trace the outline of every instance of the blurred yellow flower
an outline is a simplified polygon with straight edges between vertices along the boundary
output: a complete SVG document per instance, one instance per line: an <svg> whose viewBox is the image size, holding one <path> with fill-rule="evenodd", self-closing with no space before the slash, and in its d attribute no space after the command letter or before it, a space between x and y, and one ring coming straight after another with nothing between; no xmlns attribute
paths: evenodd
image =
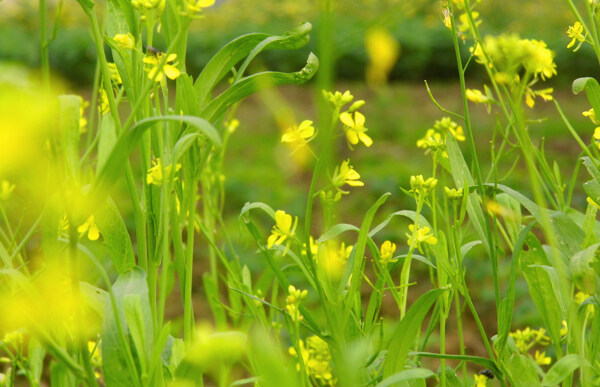
<svg viewBox="0 0 600 387"><path fill-rule="evenodd" d="M359 112L357 110L354 114L354 120L351 115L351 114L347 112L343 112L340 116L341 122L345 125L344 128L348 142L352 145L355 145L359 143L360 140L365 146L370 147L373 142L371 138L365 133L368 129L364 127L365 121L365 116Z"/></svg>
<svg viewBox="0 0 600 387"><path fill-rule="evenodd" d="M336 384L336 381L333 377L333 370L331 364L332 357L327 343L319 337L315 335L306 338L306 347L302 340L299 340L300 355L309 377L314 377L321 385L332 386ZM298 353L294 347L290 347L289 352L292 356L298 357ZM296 369L300 369L299 363Z"/></svg>
<svg viewBox="0 0 600 387"><path fill-rule="evenodd" d="M308 294L308 290L302 290L296 289L293 285L289 285L288 290L288 295L286 298L286 309L291 319L295 322L299 322L303 320L303 317L299 309L300 303L306 298Z"/></svg>
<svg viewBox="0 0 600 387"><path fill-rule="evenodd" d="M400 54L400 45L393 35L385 29L380 27L375 27L368 30L365 37L365 46L369 59L369 63L366 72L367 83L373 87L380 86L386 83L389 75L395 64Z"/></svg>
<svg viewBox="0 0 600 387"><path fill-rule="evenodd" d="M486 387L488 378L484 375L482 374L480 375L474 375L475 382L474 387Z"/></svg>
<svg viewBox="0 0 600 387"><path fill-rule="evenodd" d="M100 235L99 229L95 223L94 216L95 215L91 215L84 223L77 228L77 231L82 235L86 233L87 231L87 235L90 240L94 241L98 239Z"/></svg>
<svg viewBox="0 0 600 387"><path fill-rule="evenodd" d="M314 121L307 120L303 120L299 126L293 126L288 129L283 135L280 141L284 143L289 143L298 147L304 146L314 138L315 129L312 125Z"/></svg>
<svg viewBox="0 0 600 387"><path fill-rule="evenodd" d="M537 364L542 365L547 365L551 364L551 358L546 356L545 352L546 351L540 352L537 350L536 349L535 356L535 360Z"/></svg>
<svg viewBox="0 0 600 387"><path fill-rule="evenodd" d="M158 159L152 160L152 167L148 171L146 177L146 181L148 185L155 184L153 185L161 186L165 178L168 182L171 177L172 171L172 165L170 164L163 168L162 162L160 158L156 158ZM178 163L175 167L175 172L177 172L183 167Z"/></svg>
<svg viewBox="0 0 600 387"><path fill-rule="evenodd" d="M476 103L487 103L490 99L479 90L477 89L467 89L466 92L466 96L469 101Z"/></svg>
<svg viewBox="0 0 600 387"><path fill-rule="evenodd" d="M5 201L9 199L12 193L15 188L15 185L6 180L3 180L1 184L0 195L0 200L1 200Z"/></svg>
<svg viewBox="0 0 600 387"><path fill-rule="evenodd" d="M134 49L135 47L135 40L132 34L130 33L126 33L128 34L116 34L113 38L120 48L127 49Z"/></svg>
<svg viewBox="0 0 600 387"><path fill-rule="evenodd" d="M196 13L200 12L204 9L202 8L207 8L212 6L215 4L215 0L186 0L186 7L188 11L192 13Z"/></svg>

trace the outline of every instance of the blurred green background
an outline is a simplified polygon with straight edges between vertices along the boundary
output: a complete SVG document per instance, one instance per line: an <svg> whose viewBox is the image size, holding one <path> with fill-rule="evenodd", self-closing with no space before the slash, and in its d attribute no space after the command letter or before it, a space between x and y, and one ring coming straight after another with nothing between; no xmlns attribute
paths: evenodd
<svg viewBox="0 0 600 387"><path fill-rule="evenodd" d="M339 208L339 221L359 225L366 208L385 192L393 192L376 221L381 221L388 214L401 209L414 209L412 199L403 195L397 186L408 187L410 175L431 174L431 158L416 147L416 142L436 120L444 116L429 99L423 81L427 79L438 102L448 110L462 110L451 34L444 25L441 2L421 0L346 0L335 2L332 43L334 90L349 90L358 98L368 101L362 110L375 145L369 148L360 147L351 153L342 138L338 143L336 161L350 157L366 186L352 189ZM314 81L310 85L277 88L251 97L242 103L237 112L241 125L230 143L226 165L227 214L235 237L248 242L246 264L261 269L261 263L252 261L254 247L237 227L235 221L244 202L261 201L296 215L303 213L311 170L311 164L300 165L289 155L290 150L280 143L281 131L286 129L284 123L318 119L317 108L320 93ZM253 69L296 71L304 65L309 52L318 52L320 2L315 0L217 0L217 4L206 12L207 17L194 23L188 42L187 72L195 77L220 47L239 35L259 31L280 34L307 20L313 24L312 40L305 49L270 51L261 54ZM555 96L584 140L590 140L594 126L580 114L589 108L584 96L574 96L570 91L571 81L582 76L598 76L598 63L592 51L585 46L575 54L566 49L569 39L565 33L573 18L565 0L508 0L500 1L484 0L478 5L484 34L517 33L523 37L544 40L556 54L558 74L543 87L555 87ZM67 80L71 91L89 97L95 62L95 51L85 18L75 1L66 1L60 20L61 26L49 50L53 71ZM37 0L1 0L0 5L0 61L21 63L34 68L39 65ZM579 151L552 104L538 101L530 116L532 138L538 143L544 139L549 161L557 161L563 176L570 178ZM375 26L387 29L399 43L400 55L392 70L387 84L374 88L366 85L365 76L368 59L365 47L365 33ZM491 332L495 331L496 318L491 283L490 267L482 251L475 250L465 263L479 310ZM496 118L481 106L472 106L474 133L486 175L489 169L489 154ZM520 283L515 325L541 325L532 303L521 295L527 294L524 283ZM405 247L406 223L395 221L379 236ZM501 182L529 195L524 170L517 169ZM468 87L482 89L483 74L474 63L468 74ZM509 155L499 174L502 178L518 155L518 151ZM574 207L584 208L585 196L579 188L574 197ZM427 283L427 268L416 266L417 278L420 274L424 287ZM474 337L470 348L477 354L485 354ZM501 277L507 275L508 255L502 262ZM461 46L467 56L469 42ZM159 38L154 46L164 49ZM471 157L463 145L467 161Z"/></svg>

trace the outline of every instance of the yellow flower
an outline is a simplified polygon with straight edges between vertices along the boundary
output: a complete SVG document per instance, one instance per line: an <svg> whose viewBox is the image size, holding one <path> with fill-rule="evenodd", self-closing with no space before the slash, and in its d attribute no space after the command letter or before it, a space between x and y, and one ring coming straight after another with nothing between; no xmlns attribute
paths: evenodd
<svg viewBox="0 0 600 387"><path fill-rule="evenodd" d="M94 341L88 341L88 350L91 355L91 360L93 365L98 366L98 367L102 365L102 359L100 351L100 345L99 341L98 343Z"/></svg>
<svg viewBox="0 0 600 387"><path fill-rule="evenodd" d="M350 102L354 99L354 96L347 90L343 93L336 91L334 93L323 90L322 92L325 99L326 99L333 105L338 108L340 108L344 105Z"/></svg>
<svg viewBox="0 0 600 387"><path fill-rule="evenodd" d="M295 230L297 225L298 219L297 217L293 220L291 215L288 214L281 210L277 210L275 214L275 219L276 223L273 227L271 234L268 238L267 243L268 248L270 248L274 245L280 245L287 239L292 238L295 234ZM284 253L287 253L287 248L288 250L290 242L289 240Z"/></svg>
<svg viewBox="0 0 600 387"><path fill-rule="evenodd" d="M98 109L101 115L109 114L110 110L110 105L108 100L108 96L106 91L104 88L100 89L100 99Z"/></svg>
<svg viewBox="0 0 600 387"><path fill-rule="evenodd" d="M365 37L365 47L369 58L369 62L366 73L367 83L371 86L379 86L386 83L389 74L393 68L398 58L400 51L400 45L393 35L388 31L380 27L376 27L368 30Z"/></svg>
<svg viewBox="0 0 600 387"><path fill-rule="evenodd" d="M575 44L578 40L579 42L578 46L573 51L577 51L585 40L586 39L584 35L583 34L583 25L581 25L578 21L574 23L574 25L569 27L567 31L567 35L572 39L568 45L567 44L567 48L570 48L575 45Z"/></svg>
<svg viewBox="0 0 600 387"><path fill-rule="evenodd" d="M333 370L331 364L332 357L327 343L318 336L309 336L306 341L306 347L301 339L299 341L300 355L309 377L313 377L319 381L319 385L332 386L336 384L336 381L333 377ZM294 347L290 347L289 352L292 356L298 357L297 351ZM298 364L298 370L300 369Z"/></svg>
<svg viewBox="0 0 600 387"><path fill-rule="evenodd" d="M568 328L567 323L564 319L562 322L560 333L561 337L563 337L567 335L568 333Z"/></svg>
<svg viewBox="0 0 600 387"><path fill-rule="evenodd" d="M488 378L486 376L482 374L483 375L474 375L475 382L474 387L486 387Z"/></svg>
<svg viewBox="0 0 600 387"><path fill-rule="evenodd" d="M85 100L81 99L80 108L80 117L79 121L80 133L85 133L87 130L87 126L88 122L85 116L85 111L88 106L89 108L89 102Z"/></svg>
<svg viewBox="0 0 600 387"><path fill-rule="evenodd" d="M0 195L0 200L1 200L5 201L9 199L12 193L15 188L15 185L6 180L3 180L1 184Z"/></svg>
<svg viewBox="0 0 600 387"><path fill-rule="evenodd" d="M345 112L340 114L340 118L341 122L345 125L344 128L348 142L352 145L355 145L359 143L360 140L365 146L370 147L373 142L371 138L365 133L368 129L364 127L365 121L364 115L357 111L354 114L354 120L349 112Z"/></svg>
<svg viewBox="0 0 600 387"><path fill-rule="evenodd" d="M589 118L593 124L594 123L596 125L600 125L600 122L596 116L595 112L593 108L590 109L590 110L582 112L582 115Z"/></svg>
<svg viewBox="0 0 600 387"><path fill-rule="evenodd" d="M94 215L91 215L84 223L77 228L78 232L83 235L87 232L88 239L94 241L98 239L100 235L99 229L95 223L94 219Z"/></svg>
<svg viewBox="0 0 600 387"><path fill-rule="evenodd" d="M472 102L477 103L485 103L489 102L489 98L480 91L481 90L475 89L467 89L466 92L466 98Z"/></svg>
<svg viewBox="0 0 600 387"><path fill-rule="evenodd" d="M314 121L307 120L303 120L299 126L293 126L286 131L281 138L281 142L295 144L299 147L304 146L314 138L315 129L312 125Z"/></svg>
<svg viewBox="0 0 600 387"><path fill-rule="evenodd" d="M134 8L140 11L150 11L154 9L158 9L160 13L164 10L165 6L165 0L131 0L131 3Z"/></svg>
<svg viewBox="0 0 600 387"><path fill-rule="evenodd" d="M308 294L308 290L302 290L296 289L293 285L289 285L288 290L288 295L286 298L286 309L291 319L295 322L299 322L303 320L299 307L300 303L306 298Z"/></svg>
<svg viewBox="0 0 600 387"><path fill-rule="evenodd" d="M228 133L234 133L237 129L238 128L240 123L239 120L234 118L230 121L226 122L225 126Z"/></svg>
<svg viewBox="0 0 600 387"><path fill-rule="evenodd" d="M463 190L462 188L456 189L453 188L451 189L447 187L444 187L444 191L447 198L451 200L461 200L463 195Z"/></svg>
<svg viewBox="0 0 600 387"><path fill-rule="evenodd" d="M202 8L207 8L212 6L215 4L215 0L187 0L186 3L186 7L188 11L192 13L196 13L200 12L204 9Z"/></svg>
<svg viewBox="0 0 600 387"><path fill-rule="evenodd" d="M443 132L446 130L450 132L458 141L465 141L465 138L463 128L453 121L448 117L444 117L441 119L435 121L434 125L434 129L439 130L437 131Z"/></svg>
<svg viewBox="0 0 600 387"><path fill-rule="evenodd" d="M545 101L549 101L553 100L553 96L550 94L553 92L553 88L548 88L540 90L534 91L529 88L528 88L525 95L526 101L527 106L531 108L535 105L535 101L534 100L536 96L542 97L541 98Z"/></svg>
<svg viewBox="0 0 600 387"><path fill-rule="evenodd" d="M445 147L445 143L443 139L441 134L434 129L428 129L424 137L417 141L417 147L422 148L428 150L435 151L438 149L442 149Z"/></svg>
<svg viewBox="0 0 600 387"><path fill-rule="evenodd" d="M126 33L128 34L116 34L113 38L118 45L119 48L126 49L134 49L135 47L135 40L132 34L130 33Z"/></svg>
<svg viewBox="0 0 600 387"><path fill-rule="evenodd" d="M537 364L542 365L547 365L551 364L551 358L546 356L545 351L541 352L541 353L537 350L536 349L535 356L535 360Z"/></svg>
<svg viewBox="0 0 600 387"><path fill-rule="evenodd" d="M428 178L426 181L422 175L417 175L415 176L411 176L410 181L411 188L410 192L417 195L421 195L426 196L434 190L437 184L438 180L434 178Z"/></svg>
<svg viewBox="0 0 600 387"><path fill-rule="evenodd" d="M574 300L577 305L582 305L582 303L590 297L590 295L584 292L580 291L575 294L574 299ZM594 311L594 305L590 304L586 304L586 311L590 311L593 315Z"/></svg>
<svg viewBox="0 0 600 387"><path fill-rule="evenodd" d="M349 165L349 160L344 160L340 166L335 168L334 174L332 178L332 183L338 190L344 185L347 184L351 186L364 186L363 182L359 180L360 176L358 172L355 171L351 165ZM348 193L346 192L340 190L341 192Z"/></svg>
<svg viewBox="0 0 600 387"><path fill-rule="evenodd" d="M393 255L396 250L396 245L388 240L387 240L381 245L380 252L380 262L382 265L386 265L394 260L394 259Z"/></svg>
<svg viewBox="0 0 600 387"><path fill-rule="evenodd" d="M162 184L165 179L169 180L171 176L172 170L172 165L168 165L163 168L161 158L156 158L158 159L152 161L152 167L147 171L146 181L148 185L154 184L158 186L162 185ZM180 170L182 166L178 163L175 168L175 172Z"/></svg>
<svg viewBox="0 0 600 387"><path fill-rule="evenodd" d="M111 81L118 85L122 84L122 80L118 70L115 63L108 63L108 68L110 73L110 77Z"/></svg>
<svg viewBox="0 0 600 387"><path fill-rule="evenodd" d="M436 244L438 240L434 235L430 233L430 228L426 226L419 227L415 231L415 225L411 223L408 227L411 234L405 233L408 238L408 245L412 248L420 248L421 243L426 243L432 245Z"/></svg>
<svg viewBox="0 0 600 387"><path fill-rule="evenodd" d="M162 69L159 73L159 64L164 56L164 53L159 53L156 55L146 55L143 60L144 63L151 65L148 74L149 79L159 82L163 83L165 80L165 76L170 79L173 80L177 79L181 74L180 70L176 67L178 63L176 62L177 56L176 54L170 54L167 58L166 62L162 68Z"/></svg>

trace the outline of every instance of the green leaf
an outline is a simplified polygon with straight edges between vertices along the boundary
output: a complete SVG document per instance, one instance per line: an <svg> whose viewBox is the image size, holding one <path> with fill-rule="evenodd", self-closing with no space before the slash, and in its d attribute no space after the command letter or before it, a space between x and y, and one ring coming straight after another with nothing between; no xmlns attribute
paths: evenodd
<svg viewBox="0 0 600 387"><path fill-rule="evenodd" d="M262 46L259 51L270 49L296 49L305 45L308 41L308 34L312 27L310 23L303 23L301 26L281 36L275 36L263 33L254 33L242 36L230 42L215 55L204 68L195 83L194 86L196 90L198 102L201 107L207 105L210 99L210 93L221 79L241 60L256 50L256 46L270 38L276 38L268 44ZM258 53L257 51L252 57Z"/></svg>
<svg viewBox="0 0 600 387"><path fill-rule="evenodd" d="M527 237L527 243L530 250L522 254L521 268L524 276L529 286L529 292L547 328L550 337L557 353L561 353L560 340L561 338L560 333L563 317L563 313L560 306L562 303L560 297L560 293L556 293L551 279L548 272L540 266L549 266L549 262L545 252L538 240L530 233Z"/></svg>
<svg viewBox="0 0 600 387"><path fill-rule="evenodd" d="M389 193L384 193L377 201L366 213L361 226L356 243L348 259L343 276L339 283L339 293L341 293L350 279L352 274L350 289L347 293L349 297L360 296L359 288L362 281L362 277L361 270L364 264L364 255L368 236L368 232L376 212L380 206L384 203L391 194ZM351 306L353 302L348 302L347 305Z"/></svg>
<svg viewBox="0 0 600 387"><path fill-rule="evenodd" d="M369 232L369 237L372 237L380 231L389 224L392 219L397 216L402 216L410 219L414 224L417 218L417 214L415 211L407 210L402 210L393 213L389 215L385 220L375 227ZM423 215L419 214L418 219L420 225L429 227L431 230L431 226L427 220Z"/></svg>
<svg viewBox="0 0 600 387"><path fill-rule="evenodd" d="M600 112L600 86L594 78L588 77L579 78L574 81L572 85L572 89L574 94L578 94L583 91L585 91L588 100L596 112Z"/></svg>
<svg viewBox="0 0 600 387"><path fill-rule="evenodd" d="M480 365L492 371L496 376L496 377L501 378L503 374L492 360L485 358L476 356L464 355L441 354L426 352L410 352L409 355L412 356L427 357L432 358L465 361Z"/></svg>
<svg viewBox="0 0 600 387"><path fill-rule="evenodd" d="M230 106L249 95L257 91L267 88L285 84L301 84L306 82L312 78L318 69L319 65L319 61L315 55L311 53L308 58L306 66L299 71L294 73L272 72L262 72L246 77L233 85L214 99L201 111L200 115L208 120L212 122L221 116Z"/></svg>
<svg viewBox="0 0 600 387"><path fill-rule="evenodd" d="M575 354L569 354L558 360L548 371L542 380L542 386L555 386L562 382L566 378L570 375L578 368L584 365L584 360L582 360L580 356Z"/></svg>
<svg viewBox="0 0 600 387"><path fill-rule="evenodd" d="M513 252L511 260L511 264L507 295L501 302L499 307L497 319L498 319L498 339L495 343L496 351L502 356L505 349L511 326L513 315L515 299L515 286L520 259L523 247L528 234L536 223L531 223L520 232L519 237L513 248Z"/></svg>
<svg viewBox="0 0 600 387"><path fill-rule="evenodd" d="M113 119L110 115L104 115L100 118L100 122L98 130L98 138L96 174L100 173L117 141L117 137Z"/></svg>
<svg viewBox="0 0 600 387"><path fill-rule="evenodd" d="M275 219L275 211L268 205L264 203L260 202L255 202L251 203L247 202L243 207L240 213L240 219L247 223L249 220L249 214L250 210L255 209L260 209L269 215L273 219Z"/></svg>
<svg viewBox="0 0 600 387"><path fill-rule="evenodd" d="M468 167L457 143L453 136L446 136L446 142L447 152L452 172L452 176L457 187L474 186L474 181ZM476 192L472 192L468 195L467 204L467 212L475 230L480 240L484 241L484 245L489 255L490 249L489 242L484 227L485 223L485 219L481 205L481 199Z"/></svg>
<svg viewBox="0 0 600 387"><path fill-rule="evenodd" d="M94 212L94 219L102 236L103 242L107 249L112 260L114 266L118 273L122 273L127 270L135 266L135 258L131 240L128 231L116 205L112 199L108 198L104 205Z"/></svg>
<svg viewBox="0 0 600 387"><path fill-rule="evenodd" d="M418 334L422 323L431 308L441 294L446 291L442 289L433 289L424 294L416 300L407 312L396 328L389 343L387 356L385 361L383 377L388 377L404 369L406 360L410 349L413 345Z"/></svg>
<svg viewBox="0 0 600 387"><path fill-rule="evenodd" d="M589 294L594 294L596 278L596 274L591 265L594 261L598 247L600 247L600 243L597 243L573 255L570 261L570 268L571 278L575 283L579 289Z"/></svg>
<svg viewBox="0 0 600 387"><path fill-rule="evenodd" d="M436 375L433 371L423 368L415 368L401 371L390 376L386 378L376 385L376 387L386 387L394 385L398 383L410 380L421 379L425 379Z"/></svg>
<svg viewBox="0 0 600 387"><path fill-rule="evenodd" d="M106 162L101 170L92 186L88 200L89 207L92 208L101 204L110 193L121 173L131 152L135 149L144 132L157 123L163 121L168 121L182 122L189 125L190 130L192 128L201 133L217 147L221 147L221 139L216 129L207 121L198 117L177 115L146 118L140 121L134 125L131 129L126 132L122 132L108 157Z"/></svg>
<svg viewBox="0 0 600 387"><path fill-rule="evenodd" d="M354 225L341 223L335 225L331 227L322 235L317 239L316 243L321 243L335 238L339 235L347 231L360 231L360 229Z"/></svg>
<svg viewBox="0 0 600 387"><path fill-rule="evenodd" d="M541 386L539 378L536 371L534 360L531 358L518 353L514 353L507 362L503 363L508 374L512 376L512 384L516 387L534 387Z"/></svg>
<svg viewBox="0 0 600 387"><path fill-rule="evenodd" d="M136 358L138 365L141 361L148 362L148 353L142 348L152 348L152 342L154 334L148 295L149 293L145 272L140 267L134 267L120 275L112 287L116 305L116 314L111 299L107 297L102 328L102 341L103 371L106 383L110 386L122 386L127 387L133 385L138 386L142 385L140 376L133 359ZM136 349L132 351L130 344L133 340ZM132 307L138 310L132 311Z"/></svg>
<svg viewBox="0 0 600 387"><path fill-rule="evenodd" d="M185 115L199 116L199 106L197 102L198 99L196 90L194 87L192 77L187 74L181 74L176 81L177 92L176 93L176 105L175 112L182 112Z"/></svg>

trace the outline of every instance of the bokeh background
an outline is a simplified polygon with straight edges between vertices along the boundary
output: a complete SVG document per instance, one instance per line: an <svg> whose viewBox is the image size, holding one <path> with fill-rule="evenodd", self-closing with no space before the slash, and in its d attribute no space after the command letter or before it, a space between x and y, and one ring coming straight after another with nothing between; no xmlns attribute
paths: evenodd
<svg viewBox="0 0 600 387"><path fill-rule="evenodd" d="M413 209L414 203L398 187L408 187L410 175L431 174L431 160L415 143L444 114L431 102L423 82L427 80L437 101L448 110L462 110L451 34L444 25L441 1L427 0L336 0L330 34L321 34L321 2L314 0L217 0L216 5L206 11L206 17L194 23L188 41L187 73L195 76L220 47L239 35L257 31L280 34L305 21L313 23L312 39L306 48L294 51L270 51L262 53L252 66L252 70L298 71L304 64L310 51L319 54L320 46L328 46L332 57L331 90L352 90L356 98L367 102L363 110L374 146L351 151L341 139L335 157L340 160L350 157L366 186L352 189L352 194L345 197L338 215L340 222L359 224L367 207L386 191L393 194L381 212L379 221L394 210ZM290 150L280 142L281 133L290 125L306 119L318 121L319 83L314 80L307 85L282 87L262 92L245 100L236 112L241 124L231 141L225 167L227 195L227 222L243 254L242 258L252 270L262 270L265 266L256 260L253 246L237 223L240 208L247 202L261 201L296 215L303 213L311 171L311 162L290 156ZM598 75L598 64L593 53L584 46L576 54L565 48L570 40L565 33L574 20L565 0L483 0L478 6L484 34L515 33L522 37L544 40L556 54L558 76L546 82L582 137L588 141L594 126L580 114L589 108L584 96L574 96L569 88L577 77ZM75 1L66 0L62 9L58 32L50 47L51 66L54 75L63 79L66 91L90 98L96 55L86 18ZM14 63L34 69L39 65L39 30L37 0L0 0L0 64ZM570 175L578 150L552 103L538 102L531 114L530 130L536 142L544 139L549 159L557 161L564 177ZM478 309L489 332L495 332L496 317L491 284L490 266L482 252L475 249L466 260L468 280ZM367 82L367 70L370 62L368 36L374 31L384 31L393 41L398 53L386 82ZM489 169L489 153L496 117L479 106L472 106L473 122L479 156L483 161L485 175ZM526 325L537 326L541 324L523 283L519 283L514 328ZM406 224L395 220L380 237L406 247ZM525 175L518 168L506 176L500 173L503 183L528 194ZM467 75L468 87L482 89L484 73L473 63ZM485 355L474 328L466 339L471 354ZM428 274L426 267L415 266L417 286L428 287ZM575 206L583 208L586 196L577 188L573 201ZM509 253L501 262L501 279L507 276ZM124 199L119 205L126 219L132 219ZM56 11L57 1L51 0L51 14ZM468 42L461 47L466 58L469 47ZM165 49L159 37L154 46ZM199 301L198 314L207 310ZM512 164L508 162L500 172L507 172ZM319 42L319 36L326 36L327 42ZM390 303L390 315L396 313ZM197 283L201 283L199 266Z"/></svg>

